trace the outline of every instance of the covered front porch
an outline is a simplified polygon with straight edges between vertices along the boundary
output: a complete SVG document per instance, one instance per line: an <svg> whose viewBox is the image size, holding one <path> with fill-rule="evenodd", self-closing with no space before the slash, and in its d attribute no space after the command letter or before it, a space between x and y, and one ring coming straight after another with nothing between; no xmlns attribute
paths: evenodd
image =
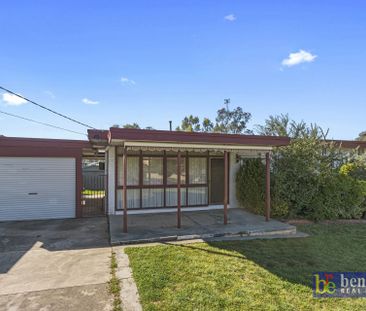
<svg viewBox="0 0 366 311"><path fill-rule="evenodd" d="M100 146L104 144L106 152L106 171L108 176L107 189L108 212L110 219L111 236L118 242L139 240L164 239L168 236L185 237L189 235L213 235L240 234L250 231L252 221L255 226L267 222L269 227L274 223L280 225L281 223L270 221L270 161L272 148L288 144L290 140L286 137L276 137L249 135L150 130L110 128L108 132L89 130L89 138L94 146ZM249 214L240 209L234 209L239 207L236 195L236 174L244 158L261 158L266 167L265 182L264 214L262 217ZM175 229L163 230L161 228L171 228Z"/></svg>
<svg viewBox="0 0 366 311"><path fill-rule="evenodd" d="M224 219L223 207L218 206L214 209L196 211L183 211L181 214L181 228L177 228L177 216L176 212L137 214L129 215L128 222L128 233L123 232L123 215L109 215L109 227L111 244L116 245L140 243L160 242L195 239L207 239L231 237L292 235L296 235L296 227L274 220L266 221L263 216L251 214L240 208L231 208L227 210L228 221L225 226Z"/></svg>

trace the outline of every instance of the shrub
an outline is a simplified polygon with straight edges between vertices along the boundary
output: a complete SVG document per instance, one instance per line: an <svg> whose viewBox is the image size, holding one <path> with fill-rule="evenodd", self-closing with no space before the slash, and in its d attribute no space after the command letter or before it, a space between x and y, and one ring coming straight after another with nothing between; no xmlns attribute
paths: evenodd
<svg viewBox="0 0 366 311"><path fill-rule="evenodd" d="M343 164L340 168L340 173L343 175L347 175L355 178L361 180L366 180L366 157L356 156L351 159L348 163Z"/></svg>
<svg viewBox="0 0 366 311"><path fill-rule="evenodd" d="M361 182L349 176L339 174L335 174L331 176L321 176L320 181L319 192L313 204L313 212L310 217L315 220L330 219L342 218L345 219L360 218L365 210L364 203L366 193L365 189L365 185Z"/></svg>
<svg viewBox="0 0 366 311"><path fill-rule="evenodd" d="M339 149L316 138L307 137L293 140L289 146L279 148L273 152L271 171L272 216L298 217L316 220L340 218L360 218L366 210L366 177L364 182L359 178L366 170L365 162L360 161L355 164L344 164L345 156ZM253 212L264 215L265 180L265 167L260 159L244 159L237 175L237 197L242 206Z"/></svg>
<svg viewBox="0 0 366 311"><path fill-rule="evenodd" d="M236 190L237 198L241 205L253 213L264 215L265 203L265 165L263 164L261 159L243 159L242 164L237 173L236 178ZM272 204L271 214L276 217L286 217L288 213L287 203L276 200L276 204ZM273 203L274 198L272 198Z"/></svg>
<svg viewBox="0 0 366 311"><path fill-rule="evenodd" d="M265 183L265 167L260 159L244 159L236 177L236 190L238 201L247 209L252 212L259 214L264 214Z"/></svg>

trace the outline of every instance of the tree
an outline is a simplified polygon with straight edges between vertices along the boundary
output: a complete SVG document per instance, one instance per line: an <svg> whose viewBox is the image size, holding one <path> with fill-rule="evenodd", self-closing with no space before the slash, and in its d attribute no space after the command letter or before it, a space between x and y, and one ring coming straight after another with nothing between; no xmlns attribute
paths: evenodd
<svg viewBox="0 0 366 311"><path fill-rule="evenodd" d="M222 108L217 111L216 124L214 130L215 132L235 134L250 134L253 132L247 128L247 124L252 116L249 112L244 112L242 108L238 107L233 110L229 110L227 106L227 108Z"/></svg>
<svg viewBox="0 0 366 311"><path fill-rule="evenodd" d="M282 115L274 116L269 116L269 118L265 120L265 124L263 125L255 125L255 130L258 134L268 136L290 136L289 132L290 132L289 126L290 122L288 114L280 114Z"/></svg>
<svg viewBox="0 0 366 311"><path fill-rule="evenodd" d="M196 132L201 131L200 121L198 117L196 116L191 115L187 117L185 117L182 121L181 126L176 128L177 131L181 131Z"/></svg>
<svg viewBox="0 0 366 311"><path fill-rule="evenodd" d="M280 114L282 115L272 116L265 120L265 125L256 125L255 130L258 134L268 136L285 136L290 137L294 139L299 138L312 138L321 139L325 140L328 135L329 129L323 130L320 126L315 123L312 123L309 125L303 121L297 122L290 119L288 114Z"/></svg>
<svg viewBox="0 0 366 311"><path fill-rule="evenodd" d="M242 108L238 107L231 111L227 106L223 108L217 111L216 123L212 122L209 118L204 118L202 124L200 124L200 119L196 116L194 117L191 115L183 119L180 127L178 127L175 129L179 131L210 132L226 133L235 134L250 134L253 132L247 128L247 124L251 118L251 114L248 112L244 112Z"/></svg>
<svg viewBox="0 0 366 311"><path fill-rule="evenodd" d="M213 123L210 119L206 118L204 118L202 124L202 132L213 132L214 128L214 124Z"/></svg>
<svg viewBox="0 0 366 311"><path fill-rule="evenodd" d="M128 123L122 126L124 128L136 129L140 129L140 126L136 123L135 122L131 124Z"/></svg>

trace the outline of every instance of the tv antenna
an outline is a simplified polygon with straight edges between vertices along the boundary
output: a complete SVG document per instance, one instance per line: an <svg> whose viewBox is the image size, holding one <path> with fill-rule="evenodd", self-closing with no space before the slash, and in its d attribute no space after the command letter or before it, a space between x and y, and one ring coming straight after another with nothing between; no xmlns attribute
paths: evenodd
<svg viewBox="0 0 366 311"><path fill-rule="evenodd" d="M226 106L226 110L229 111L230 98L226 98L228 99L224 99L224 105Z"/></svg>

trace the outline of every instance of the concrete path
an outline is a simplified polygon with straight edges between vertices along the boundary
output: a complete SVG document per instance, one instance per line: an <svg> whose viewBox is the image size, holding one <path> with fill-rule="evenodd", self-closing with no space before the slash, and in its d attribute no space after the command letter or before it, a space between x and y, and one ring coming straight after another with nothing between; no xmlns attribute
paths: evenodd
<svg viewBox="0 0 366 311"><path fill-rule="evenodd" d="M248 236L275 235L288 235L296 233L296 227L279 221L273 220L266 222L263 216L255 215L238 208L232 208L228 210L228 225L223 225L223 210L218 209L202 211L182 211L182 225L180 229L177 228L177 217L175 212L148 214L137 214L128 216L128 233L123 233L123 223L121 215L116 216L112 214L109 218L110 237L112 245L135 244L154 242L196 239L209 239L219 237L230 237L235 236L239 237Z"/></svg>
<svg viewBox="0 0 366 311"><path fill-rule="evenodd" d="M129 260L128 256L124 252L124 247L113 247L113 251L115 252L118 265L116 275L120 281L121 291L120 297L122 302L122 311L142 311L142 307L139 301L139 296L137 287L132 275L132 271L129 264Z"/></svg>
<svg viewBox="0 0 366 311"><path fill-rule="evenodd" d="M112 298L108 291L107 284L110 278L110 261L111 249L108 244L107 225L105 218L83 219L0 223L0 310L79 310L112 310Z"/></svg>

